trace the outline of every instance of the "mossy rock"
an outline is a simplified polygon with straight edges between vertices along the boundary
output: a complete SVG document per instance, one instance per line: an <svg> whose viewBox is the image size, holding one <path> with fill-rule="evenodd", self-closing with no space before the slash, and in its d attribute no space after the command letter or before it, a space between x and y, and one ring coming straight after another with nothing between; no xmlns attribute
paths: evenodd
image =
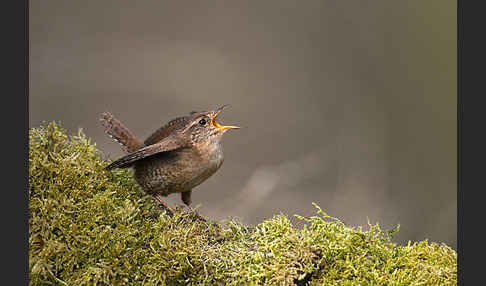
<svg viewBox="0 0 486 286"><path fill-rule="evenodd" d="M105 171L107 164L102 155L80 129L76 136L69 136L57 123L48 123L29 131L29 272L31 285L457 285L457 253L446 245L424 241L402 246L392 243L391 235L399 229L384 231L377 225L370 225L368 230L348 227L338 220L327 215L316 205L316 215L309 218L295 216L302 222L295 226L288 217L281 214L254 226L244 225L232 218L220 223L199 221L195 214L178 210L174 216L168 216L151 197L144 195L134 181L130 170Z"/></svg>

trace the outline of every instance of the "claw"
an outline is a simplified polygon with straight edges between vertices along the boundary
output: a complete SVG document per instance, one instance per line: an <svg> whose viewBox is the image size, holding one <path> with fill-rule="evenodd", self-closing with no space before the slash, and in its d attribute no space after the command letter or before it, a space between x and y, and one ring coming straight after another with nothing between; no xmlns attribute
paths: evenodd
<svg viewBox="0 0 486 286"><path fill-rule="evenodd" d="M202 221L207 222L207 220L199 214L198 210L197 208L193 208L193 207L189 205L187 206L190 210L190 211L194 213L196 217L197 218L201 220Z"/></svg>

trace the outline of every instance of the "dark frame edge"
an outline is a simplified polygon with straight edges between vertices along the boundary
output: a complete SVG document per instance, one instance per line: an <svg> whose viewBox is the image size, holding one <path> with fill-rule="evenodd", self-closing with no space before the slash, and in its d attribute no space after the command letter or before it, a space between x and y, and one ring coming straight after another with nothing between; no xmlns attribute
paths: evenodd
<svg viewBox="0 0 486 286"><path fill-rule="evenodd" d="M30 117L29 102L30 80L30 49L29 26L29 0L24 0L25 5L24 8L24 39L24 70L25 74L24 81L25 86L24 91L26 106L25 104L26 112L26 116L25 127L26 132L25 147L26 151L24 156L26 157L25 161L26 167L26 179L24 197L24 207L26 212L24 217L25 237L26 252L25 267L25 274L24 278L26 283L26 285L30 284L29 273L29 194L28 190L30 189L29 182L29 155L28 151L29 145L29 121Z"/></svg>
<svg viewBox="0 0 486 286"><path fill-rule="evenodd" d="M462 60L463 38L463 4L462 0L458 0L457 5L457 252L458 262L457 260L458 268L458 285L464 285L463 263L463 251L462 253L463 245L463 212L462 208L463 204L463 198L462 194L463 190L462 185L463 187L463 156L462 152L463 142L462 143L463 135L463 130L462 126L463 122L462 89Z"/></svg>

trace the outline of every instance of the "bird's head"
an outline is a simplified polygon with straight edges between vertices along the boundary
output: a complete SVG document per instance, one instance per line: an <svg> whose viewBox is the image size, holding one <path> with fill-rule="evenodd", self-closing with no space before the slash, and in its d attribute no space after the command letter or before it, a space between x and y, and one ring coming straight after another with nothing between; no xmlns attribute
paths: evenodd
<svg viewBox="0 0 486 286"><path fill-rule="evenodd" d="M227 131L233 129L238 129L241 127L235 126L227 126L219 124L217 118L221 112L230 105L223 105L223 106L213 111L197 112L191 112L189 121L185 128L181 132L187 136L190 136L190 139L195 142L219 142L223 134Z"/></svg>

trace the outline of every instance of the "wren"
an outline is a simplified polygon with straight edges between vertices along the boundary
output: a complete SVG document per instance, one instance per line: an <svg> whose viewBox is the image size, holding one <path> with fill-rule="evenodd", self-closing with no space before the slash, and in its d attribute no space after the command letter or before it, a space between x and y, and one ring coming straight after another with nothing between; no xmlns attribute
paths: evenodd
<svg viewBox="0 0 486 286"><path fill-rule="evenodd" d="M133 168L135 180L147 194L151 195L167 208L171 209L162 201L161 196L166 196L173 193L180 193L183 203L190 207L192 190L213 175L222 165L224 158L221 143L222 136L226 131L240 128L236 126L222 126L216 120L219 115L229 105L225 105L213 111L199 112L192 112L188 115L173 119L153 133L143 142L133 135L122 123L107 112L103 113L101 120L106 133L122 145L127 155L109 164L106 169L110 170L116 168Z"/></svg>

